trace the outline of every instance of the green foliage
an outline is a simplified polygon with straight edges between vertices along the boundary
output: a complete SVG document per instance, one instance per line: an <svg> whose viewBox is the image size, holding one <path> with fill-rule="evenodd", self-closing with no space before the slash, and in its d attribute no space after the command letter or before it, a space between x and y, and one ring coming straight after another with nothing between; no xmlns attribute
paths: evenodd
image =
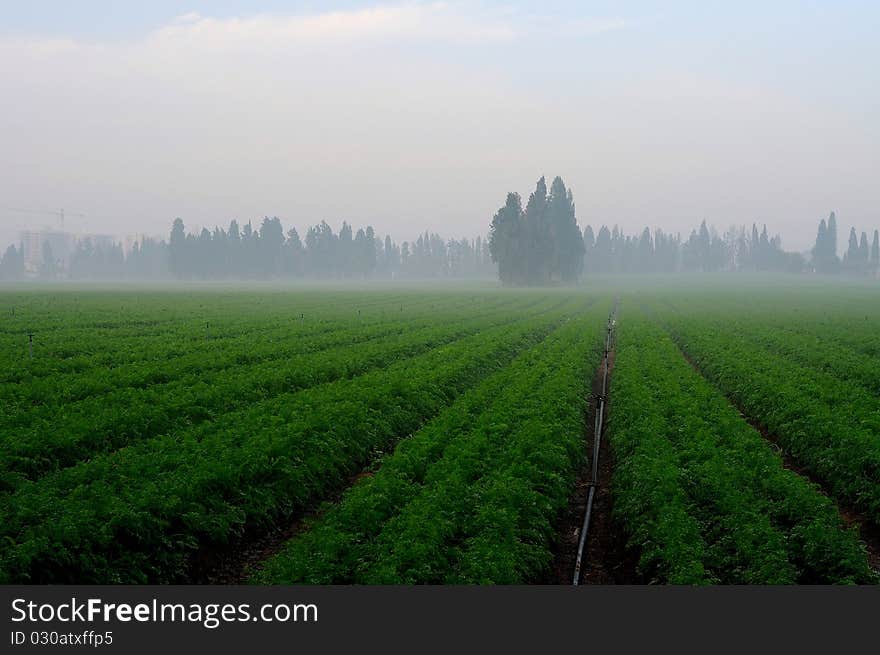
<svg viewBox="0 0 880 655"><path fill-rule="evenodd" d="M406 334L394 329L380 341L358 339L361 323L348 308L348 333L352 343L348 351L318 350L313 357L307 345L300 363L315 362L292 380L280 379L270 393L222 411L222 397L232 402L242 387L223 387L222 376L212 387L219 396L208 416L169 427L157 420L155 431L145 422L142 434L111 446L103 440L91 440L87 429L79 431L81 441L45 443L45 455L33 440L31 478L15 478L0 498L0 579L5 581L54 582L164 582L185 580L200 554L229 546L246 531L289 519L344 486L350 477L453 402L455 398L535 344L564 319L582 311L582 298L522 296L503 298L497 308L475 313L479 297L441 296L427 299L416 314L432 315L434 323ZM400 297L379 302L369 311L375 321L407 326L409 314L399 311ZM285 318L294 336L302 327L288 307ZM150 395L151 399L174 406L174 396ZM324 316L333 316L333 305L322 299ZM283 330L272 339L284 344Z"/></svg>
<svg viewBox="0 0 880 655"><path fill-rule="evenodd" d="M500 280L506 286L543 286L558 282L570 284L577 280L583 268L584 241L576 220L573 198L560 177L554 178L549 195L543 176L537 183L535 192L530 195L524 212L519 194L509 193L505 205L494 215L489 236L489 247L493 261L498 263Z"/></svg>
<svg viewBox="0 0 880 655"><path fill-rule="evenodd" d="M24 275L24 252L22 248L17 249L14 244L8 246L0 259L0 281L11 281L20 280Z"/></svg>
<svg viewBox="0 0 880 655"><path fill-rule="evenodd" d="M549 568L555 519L565 507L583 451L582 426L585 393L601 353L606 306L556 329L543 343L520 355L507 367L487 378L385 458L375 474L360 481L275 557L268 561L255 580L268 583L521 583L538 579Z"/></svg>
<svg viewBox="0 0 880 655"><path fill-rule="evenodd" d="M837 226L835 213L831 212L828 221L821 220L818 229L816 241L812 253L812 261L814 269L820 273L835 273L839 271L840 267L840 262L837 252Z"/></svg>
<svg viewBox="0 0 880 655"><path fill-rule="evenodd" d="M641 551L640 570L647 580L675 583L731 583L758 584L871 582L874 578L856 534L844 526L833 503L802 478L783 467L779 457L766 442L706 380L693 370L664 331L632 311L623 316L613 377L610 434L616 465L614 484L616 514L630 535L630 544ZM710 331L703 332L707 341L716 341Z"/></svg>
<svg viewBox="0 0 880 655"><path fill-rule="evenodd" d="M450 322L440 325L431 315L402 324L380 323L352 330L351 326L290 342L268 342L264 348L243 350L241 340L228 338L160 366L150 359L119 368L91 371L88 375L46 376L16 390L15 404L22 410L4 420L10 430L0 437L0 479L6 487L13 485L17 472L33 479L49 470L66 467L86 457L160 434L194 426L214 418L285 394L341 379L350 378L424 352L481 330L511 322L510 308L488 309L477 317L470 316L472 306L448 311ZM55 437L47 442L45 434L54 433Z"/></svg>
<svg viewBox="0 0 880 655"><path fill-rule="evenodd" d="M705 375L710 379L746 414L773 434L787 453L825 484L833 495L859 509L874 521L880 520L880 403L877 396L876 362L852 349L817 339L815 333L826 334L823 328L816 326L814 336L799 339L798 334L815 329L801 311L791 342L804 345L797 353L780 341L786 339L784 331L773 337L762 325L707 311L705 306L696 305L683 313L663 312L679 343ZM849 318L836 321L840 340L876 350L876 322L854 320L851 313ZM844 332L843 324L853 326L849 334Z"/></svg>
<svg viewBox="0 0 880 655"><path fill-rule="evenodd" d="M565 506L584 455L582 415L590 379L598 363L608 302L567 291L382 292L368 294L329 289L313 291L127 293L111 292L3 292L0 303L0 582L176 582L192 580L204 560L321 507L313 520L255 576L257 581L321 583L517 583L541 580L550 566L556 520ZM615 455L613 507L637 555L644 581L685 584L873 582L863 547L830 500L802 477L784 468L773 446L745 422L729 401L770 432L791 458L824 483L832 498L855 506L876 521L880 515L880 379L877 368L880 305L867 286L826 288L820 279L809 286L704 293L698 289L624 294L608 436ZM35 334L33 360L28 356L27 333ZM614 241L606 228L596 241ZM705 378L681 356L689 355Z"/></svg>

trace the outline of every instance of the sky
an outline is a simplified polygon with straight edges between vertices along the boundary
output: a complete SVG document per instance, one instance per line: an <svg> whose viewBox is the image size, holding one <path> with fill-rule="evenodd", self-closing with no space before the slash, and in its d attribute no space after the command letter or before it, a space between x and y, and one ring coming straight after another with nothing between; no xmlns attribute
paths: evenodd
<svg viewBox="0 0 880 655"><path fill-rule="evenodd" d="M455 238L483 235L509 190L528 196L540 176L561 176L573 191L580 225L618 225L630 234L651 226L687 235L703 218L723 232L733 224L766 223L789 250L808 250L820 219L836 211L843 245L850 227L871 232L880 226L880 2L689 2L273 2L213 1L124 3L107 0L0 2L0 245L14 241L20 229L59 225L55 212L64 207L66 228L79 232L166 235L178 215L190 229L275 216L301 231L323 219L336 228L345 220L406 241L427 229Z"/></svg>

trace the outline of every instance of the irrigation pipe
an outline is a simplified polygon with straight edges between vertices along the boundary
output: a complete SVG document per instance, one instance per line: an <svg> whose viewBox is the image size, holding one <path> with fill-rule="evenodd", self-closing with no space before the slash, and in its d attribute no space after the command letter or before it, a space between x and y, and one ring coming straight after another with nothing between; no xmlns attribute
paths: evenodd
<svg viewBox="0 0 880 655"><path fill-rule="evenodd" d="M605 407L609 366L609 352L611 348L612 337L617 308L617 301L609 317L605 340L605 345L602 365L603 369L601 393L597 398L597 410L595 414L593 448L591 468L591 474L585 514L579 540L572 584L578 587L580 580L584 551L589 530L596 488L598 487L598 466Z"/></svg>

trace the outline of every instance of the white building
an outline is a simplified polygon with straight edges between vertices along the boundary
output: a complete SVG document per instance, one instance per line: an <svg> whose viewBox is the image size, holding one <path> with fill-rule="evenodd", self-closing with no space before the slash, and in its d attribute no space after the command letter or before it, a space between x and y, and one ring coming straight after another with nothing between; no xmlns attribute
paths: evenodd
<svg viewBox="0 0 880 655"><path fill-rule="evenodd" d="M76 241L73 235L65 232L44 230L42 231L25 231L21 233L21 240L24 256L24 266L26 274L38 274L43 264L44 258L44 248L47 243L51 249L52 255L59 269L66 269L69 263L70 257L74 250Z"/></svg>
<svg viewBox="0 0 880 655"><path fill-rule="evenodd" d="M23 248L25 273L29 275L38 275L44 263L44 246L48 243L58 271L63 272L69 268L70 259L79 243L90 240L94 248L110 248L117 242L116 238L110 235L90 234L75 235L71 233L51 230L33 230L22 232L20 240Z"/></svg>

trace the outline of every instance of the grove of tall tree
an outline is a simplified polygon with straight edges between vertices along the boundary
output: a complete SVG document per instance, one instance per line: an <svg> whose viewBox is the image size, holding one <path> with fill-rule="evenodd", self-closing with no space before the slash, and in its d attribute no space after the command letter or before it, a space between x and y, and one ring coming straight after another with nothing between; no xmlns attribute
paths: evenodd
<svg viewBox="0 0 880 655"><path fill-rule="evenodd" d="M584 240L576 220L573 196L559 176L555 178L548 193L545 178L541 176L523 211L520 195L509 192L505 204L496 213L491 223L488 241L492 260L498 264L499 278L504 286L544 286L552 284L574 284L583 270Z"/></svg>

